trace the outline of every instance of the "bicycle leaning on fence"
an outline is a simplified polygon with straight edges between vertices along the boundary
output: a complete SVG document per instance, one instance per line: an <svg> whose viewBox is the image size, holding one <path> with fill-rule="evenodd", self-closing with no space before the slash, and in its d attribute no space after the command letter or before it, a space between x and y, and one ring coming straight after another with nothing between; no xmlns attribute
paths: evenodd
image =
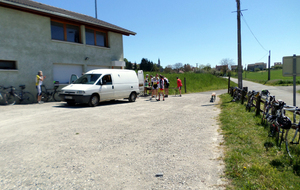
<svg viewBox="0 0 300 190"><path fill-rule="evenodd" d="M246 107L246 111L249 111L250 112L252 107L255 107L254 101L256 97L257 98L259 96L259 92L254 90L251 91L250 90L247 94L248 100Z"/></svg>
<svg viewBox="0 0 300 190"><path fill-rule="evenodd" d="M16 99L17 101L18 99L18 103L23 104L30 104L35 102L34 96L29 92L28 91L24 91L24 89L27 87L24 85L20 85L18 86L22 89L19 91L15 91L15 94L14 92Z"/></svg>
<svg viewBox="0 0 300 190"><path fill-rule="evenodd" d="M58 85L54 85L54 88L52 89L47 89L45 85L41 85L42 91L42 98L41 100L45 102L52 101L52 100L57 101L61 101L60 97L59 96L59 92L60 94L61 90L58 90L59 85L58 87Z"/></svg>
<svg viewBox="0 0 300 190"><path fill-rule="evenodd" d="M232 102L234 102L240 100L241 100L242 96L242 89L238 88L239 87L235 87L231 90L233 90L233 97Z"/></svg>
<svg viewBox="0 0 300 190"><path fill-rule="evenodd" d="M285 144L286 150L289 156L292 157L289 150L289 146L288 137L289 131L292 125L292 123L289 117L285 116L285 111L292 108L290 106L286 106L286 104L282 101L277 101L272 104L272 109L275 110L276 110L276 116L270 116L269 119L269 121L273 122L270 124L270 133L272 133L268 136L276 136L276 143L278 148L281 149L282 143L284 140Z"/></svg>
<svg viewBox="0 0 300 190"><path fill-rule="evenodd" d="M286 131L285 141L286 143L286 148L288 152L290 157L292 157L288 146L291 145L298 145L300 140L300 131L299 133L300 125L300 118L297 124L296 121L296 116L299 115L300 115L300 108L296 107L289 107L287 108L283 108L287 111L289 111L293 112L293 121L289 130ZM293 146L289 148L296 148Z"/></svg>
<svg viewBox="0 0 300 190"><path fill-rule="evenodd" d="M266 124L268 123L270 119L273 119L269 116L275 115L275 114L274 110L273 113L270 112L272 107L272 104L275 103L276 99L275 101L275 96L270 96L270 94L268 90L262 90L261 95L262 93L262 99L264 99L264 104L263 113L262 117L261 124Z"/></svg>

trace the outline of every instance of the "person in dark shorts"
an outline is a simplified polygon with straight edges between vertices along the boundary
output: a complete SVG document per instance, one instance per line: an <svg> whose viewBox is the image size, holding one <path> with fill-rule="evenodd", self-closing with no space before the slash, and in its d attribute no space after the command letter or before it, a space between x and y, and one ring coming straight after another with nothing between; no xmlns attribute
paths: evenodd
<svg viewBox="0 0 300 190"><path fill-rule="evenodd" d="M169 80L165 77L164 76L164 81L165 87L164 85L165 89L164 87L165 95L164 97L168 97L169 91Z"/></svg>

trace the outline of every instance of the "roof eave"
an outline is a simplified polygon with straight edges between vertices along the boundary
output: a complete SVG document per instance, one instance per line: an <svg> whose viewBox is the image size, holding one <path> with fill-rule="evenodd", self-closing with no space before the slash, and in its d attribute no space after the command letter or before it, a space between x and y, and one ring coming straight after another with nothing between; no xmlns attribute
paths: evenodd
<svg viewBox="0 0 300 190"><path fill-rule="evenodd" d="M13 3L14 2L4 1L0 0L0 6L1 6L18 10L26 11L27 12L34 13L39 15L52 17L59 18L76 22L86 25L92 25L92 26L108 30L114 32L119 33L123 35L129 36L130 35L136 35L136 33L128 30L129 31L125 31L112 28L104 26L99 25L99 24L87 21L74 17L65 14L57 13L51 11L43 10L36 8L24 5Z"/></svg>

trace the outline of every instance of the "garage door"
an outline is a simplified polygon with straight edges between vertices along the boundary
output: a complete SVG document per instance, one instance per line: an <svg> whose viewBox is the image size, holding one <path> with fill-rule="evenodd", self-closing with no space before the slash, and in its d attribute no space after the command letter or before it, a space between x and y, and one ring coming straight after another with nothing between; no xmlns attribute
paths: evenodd
<svg viewBox="0 0 300 190"><path fill-rule="evenodd" d="M70 77L72 74L76 74L77 76L81 76L83 71L83 66L81 65L73 65L57 64L53 64L53 80L55 81L59 81L60 84L68 84L69 82Z"/></svg>
<svg viewBox="0 0 300 190"><path fill-rule="evenodd" d="M87 66L87 72L91 70L98 69L109 69L109 67L101 66Z"/></svg>

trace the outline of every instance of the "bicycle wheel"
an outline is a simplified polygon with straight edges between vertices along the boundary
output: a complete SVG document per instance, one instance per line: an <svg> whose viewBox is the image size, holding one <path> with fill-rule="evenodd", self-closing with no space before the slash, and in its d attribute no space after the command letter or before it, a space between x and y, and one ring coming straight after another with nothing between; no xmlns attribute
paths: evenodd
<svg viewBox="0 0 300 190"><path fill-rule="evenodd" d="M266 116L268 112L267 104L265 101L264 106L263 113L261 123L261 124L265 125L263 124L267 124Z"/></svg>
<svg viewBox="0 0 300 190"><path fill-rule="evenodd" d="M288 141L289 139L288 143L293 144L297 144L295 145L299 144L300 139L300 135L299 128L296 129L294 135L292 132L288 137Z"/></svg>
<svg viewBox="0 0 300 190"><path fill-rule="evenodd" d="M42 101L47 102L49 98L47 93L43 91L42 90L41 97L42 95L41 100Z"/></svg>
<svg viewBox="0 0 300 190"><path fill-rule="evenodd" d="M275 123L275 127L276 139L276 143L278 148L281 149L281 145L283 140L283 129L282 129L277 125Z"/></svg>
<svg viewBox="0 0 300 190"><path fill-rule="evenodd" d="M61 91L56 91L53 96L54 101L61 101L61 97L60 99L59 94Z"/></svg>
<svg viewBox="0 0 300 190"><path fill-rule="evenodd" d="M30 92L23 92L23 96L21 100L20 101L21 104L30 104L35 102L34 97Z"/></svg>
<svg viewBox="0 0 300 190"><path fill-rule="evenodd" d="M289 149L290 140L289 136L292 136L290 135L289 134L290 129L286 129L285 131L285 135L284 138L285 142L286 150L289 156L292 158L292 156Z"/></svg>
<svg viewBox="0 0 300 190"><path fill-rule="evenodd" d="M16 99L15 95L10 93L6 93L4 100L5 104L8 105L14 105L16 103Z"/></svg>
<svg viewBox="0 0 300 190"><path fill-rule="evenodd" d="M6 94L5 92L1 91L0 92L0 105L4 105L5 104Z"/></svg>

